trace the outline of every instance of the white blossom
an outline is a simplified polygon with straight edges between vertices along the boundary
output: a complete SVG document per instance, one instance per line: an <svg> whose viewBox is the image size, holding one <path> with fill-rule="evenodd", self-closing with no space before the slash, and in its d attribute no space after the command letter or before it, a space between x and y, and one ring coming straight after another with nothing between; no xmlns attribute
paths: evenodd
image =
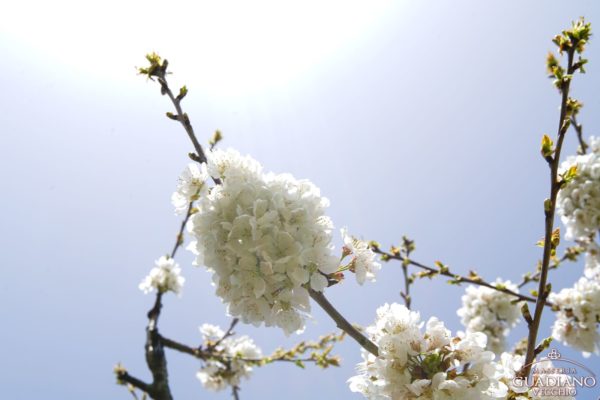
<svg viewBox="0 0 600 400"><path fill-rule="evenodd" d="M524 381L518 379L517 374L523 366L525 361L525 355L516 355L511 353L503 352L500 356L496 366L497 373L496 378L509 389L516 393L522 394L528 392L528 388Z"/></svg>
<svg viewBox="0 0 600 400"><path fill-rule="evenodd" d="M591 242L586 245L586 250L584 274L588 279L594 279L600 281L600 246L595 242Z"/></svg>
<svg viewBox="0 0 600 400"><path fill-rule="evenodd" d="M505 398L508 387L497 380L497 365L493 362L494 354L485 349L487 337L481 333L468 333L461 337L453 337L443 323L436 318L431 318L427 323L423 332L419 314L411 311L399 304L386 304L377 310L377 317L374 324L366 329L370 338L379 348L379 358L363 350L363 361L357 365L357 375L348 380L351 391L363 394L366 398L379 400L394 399L488 399Z"/></svg>
<svg viewBox="0 0 600 400"><path fill-rule="evenodd" d="M163 256L155 261L155 266L139 285L139 289L146 293L156 290L162 293L169 291L172 291L179 295L186 279L180 275L181 270L177 263L169 256Z"/></svg>
<svg viewBox="0 0 600 400"><path fill-rule="evenodd" d="M347 231L344 227L341 231L344 243L344 253L350 255L352 258L350 262L350 270L354 272L357 281L361 286L367 280L375 282L376 278L376 274L381 268L381 264L376 261L376 254L371 249L368 243L348 235Z"/></svg>
<svg viewBox="0 0 600 400"><path fill-rule="evenodd" d="M566 345L572 346L582 351L585 357L591 353L600 354L600 335L597 329L600 318L600 280L581 277L577 283L571 288L562 289L559 293L551 293L548 300L558 308L552 331L552 336Z"/></svg>
<svg viewBox="0 0 600 400"><path fill-rule="evenodd" d="M176 214L182 214L186 212L190 202L196 200L207 192L207 187L206 182L209 178L206 166L206 164L190 163L181 174L179 180L176 191L172 194L171 201L175 209Z"/></svg>
<svg viewBox="0 0 600 400"><path fill-rule="evenodd" d="M256 360L262 357L261 351L248 336L234 337L224 337L225 333L222 329L217 326L207 324L203 324L200 329L206 347L211 348L215 356L209 359L205 360L203 365L197 374L197 377L206 389L214 391L219 391L229 387L235 387L239 385L242 378L248 379L252 371L250 363L244 360Z"/></svg>
<svg viewBox="0 0 600 400"><path fill-rule="evenodd" d="M462 307L456 312L461 318L461 322L465 327L467 332L482 332L486 334L488 338L487 347L497 354L501 354L505 347L505 339L509 332L510 328L514 327L520 320L520 303L513 304L514 297L505 293L483 286L475 286L471 285L466 288L466 292L462 297ZM514 292L518 292L518 287L509 281L503 282L498 280L493 284L502 286Z"/></svg>
<svg viewBox="0 0 600 400"><path fill-rule="evenodd" d="M600 228L600 138L591 137L590 153L568 158L561 166L562 173L572 166L577 166L577 175L560 190L557 201L557 209L566 228L565 237L569 240L581 240L595 234Z"/></svg>
<svg viewBox="0 0 600 400"><path fill-rule="evenodd" d="M242 156L234 150L218 150L209 154L208 170L213 177L221 179L221 184L213 187L207 196L202 196L198 203L199 212L194 215L190 229L196 240L189 246L197 255L196 263L205 266L212 274L217 294L227 306L229 315L240 317L243 322L257 325L280 326L286 334L302 331L306 317L310 310L308 287L321 292L328 285L325 275L335 272L338 267L338 259L334 256L331 242L332 222L324 213L329 202L320 195L319 189L307 180L298 180L287 174L264 173L260 164L249 156Z"/></svg>

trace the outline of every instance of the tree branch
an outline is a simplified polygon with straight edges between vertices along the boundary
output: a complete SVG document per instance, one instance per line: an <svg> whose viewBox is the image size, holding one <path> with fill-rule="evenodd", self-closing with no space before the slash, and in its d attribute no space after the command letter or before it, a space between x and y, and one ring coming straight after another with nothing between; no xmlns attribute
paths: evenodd
<svg viewBox="0 0 600 400"><path fill-rule="evenodd" d="M562 99L561 104L556 147L553 156L549 162L550 166L550 193L549 206L545 211L545 231L542 264L540 271L538 290L538 294L533 319L529 325L529 330L526 355L524 366L520 372L520 376L524 377L528 376L531 369L531 363L534 362L537 337L543 311L549 292L547 285L547 279L551 257L552 243L552 237L556 207L556 200L561 184L558 180L558 170L560 161L560 157L565 135L569 125L566 123L567 107L571 79L565 79L561 85ZM575 48L568 49L567 74L571 75L575 72L573 68L573 61Z"/></svg>
<svg viewBox="0 0 600 400"><path fill-rule="evenodd" d="M189 138L192 142L200 163L207 163L207 158L205 153L196 136L187 113L184 113L181 107L181 102L182 98L176 97L173 94L166 80L166 71L161 76L157 76L158 81L161 86L161 93L166 94L173 104L177 113L176 118L183 126Z"/></svg>
<svg viewBox="0 0 600 400"><path fill-rule="evenodd" d="M239 393L240 389L239 386L235 385L232 388L232 396L234 400L240 400Z"/></svg>
<svg viewBox="0 0 600 400"><path fill-rule="evenodd" d="M123 368L118 366L115 370L117 378L120 383L128 383L146 393L154 400L173 400L169 387L167 365L163 345L161 342L157 327L158 318L160 316L162 293L158 291L153 308L148 313L148 323L146 330L145 356L147 365L153 376L153 380L151 384L146 383L132 376Z"/></svg>
<svg viewBox="0 0 600 400"><path fill-rule="evenodd" d="M377 346L347 321L327 299L323 293L315 291L309 288L310 297L318 303L323 309L336 323L337 327L344 331L360 344L365 349L377 357L379 353Z"/></svg>
<svg viewBox="0 0 600 400"><path fill-rule="evenodd" d="M219 340L218 340L210 346L208 347L207 351L211 351L213 350L227 338L233 335L233 330L239 321L239 319L237 318L233 318L228 329Z"/></svg>
<svg viewBox="0 0 600 400"><path fill-rule="evenodd" d="M523 301L536 302L536 298L518 293L506 288L499 288L492 284L480 279L475 279L459 275L451 272L428 266L413 260L408 260L400 255L388 253L378 248L371 248L376 253L382 255L390 259L393 259L408 263L408 264L430 272L452 278L461 283L463 282L481 286L484 286L494 290L502 292ZM552 304L546 301L545 306L551 306Z"/></svg>
<svg viewBox="0 0 600 400"><path fill-rule="evenodd" d="M576 131L578 140L580 145L579 154L582 155L586 154L588 146L588 145L583 138L583 126L577 122L576 116L572 114L571 119L571 123Z"/></svg>
<svg viewBox="0 0 600 400"><path fill-rule="evenodd" d="M294 363L303 362L317 362L316 359L309 357L301 358L297 357L291 358L286 358L285 353L280 357L268 357L255 359L231 356L224 355L218 352L215 352L213 348L202 349L202 347L193 347L162 336L159 337L164 347L190 355L198 359L203 360L215 359L225 364L235 359L241 361L256 364L261 364L267 362L290 362Z"/></svg>
<svg viewBox="0 0 600 400"><path fill-rule="evenodd" d="M118 381L129 384L142 391L148 394L152 390L150 385L132 376L125 370L118 370L116 374Z"/></svg>
<svg viewBox="0 0 600 400"><path fill-rule="evenodd" d="M179 231L176 237L176 241L170 255L171 258L174 258L176 253L179 248L184 242L184 231L187 224L192 214L194 201L191 201L188 206L186 214L184 218L181 223Z"/></svg>

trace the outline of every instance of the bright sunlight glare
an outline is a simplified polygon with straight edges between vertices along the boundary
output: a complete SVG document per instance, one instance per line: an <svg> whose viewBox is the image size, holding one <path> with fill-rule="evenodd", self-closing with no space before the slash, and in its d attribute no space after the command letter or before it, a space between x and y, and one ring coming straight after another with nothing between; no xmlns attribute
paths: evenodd
<svg viewBox="0 0 600 400"><path fill-rule="evenodd" d="M312 0L294 1L271 0L249 1L242 0L198 1L129 1L107 0L100 2L88 2L64 0L34 2L28 1L12 2L9 11L0 16L0 31L2 35L33 49L43 57L45 62L57 63L86 76L101 80L130 80L134 66L144 65L143 55L153 50L171 61L176 73L186 77L186 83L215 96L243 96L258 91L281 89L312 69L334 62L338 51L351 51L355 42L363 39L391 5L391 1Z"/></svg>

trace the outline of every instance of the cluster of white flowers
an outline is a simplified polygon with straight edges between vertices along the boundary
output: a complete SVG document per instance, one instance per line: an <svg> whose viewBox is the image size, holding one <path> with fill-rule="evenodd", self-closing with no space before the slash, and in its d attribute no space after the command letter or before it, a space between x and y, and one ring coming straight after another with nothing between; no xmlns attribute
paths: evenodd
<svg viewBox="0 0 600 400"><path fill-rule="evenodd" d="M600 279L596 278L581 277L574 287L564 289L557 293L551 293L549 299L558 309L551 336L565 344L580 349L586 357L591 353L600 354L600 335L597 330L598 322L600 318Z"/></svg>
<svg viewBox="0 0 600 400"><path fill-rule="evenodd" d="M323 213L329 202L320 195L319 189L307 180L297 180L287 174L264 173L259 163L248 156L242 156L234 150L218 150L209 154L208 172L214 177L221 179L221 184L213 187L208 195L200 197L198 205L200 211L193 216L190 230L195 239L189 248L197 254L196 264L205 266L212 272L216 293L227 306L229 315L240 317L243 322L257 325L280 326L286 334L304 329L305 316L310 310L308 287L321 292L329 284L325 275L335 272L339 265L339 259L332 255L331 233L333 228L332 221Z"/></svg>
<svg viewBox="0 0 600 400"><path fill-rule="evenodd" d="M358 374L349 380L350 388L353 392L359 392L369 399L471 399L504 398L508 390L507 386L499 381L493 352L485 350L486 335L480 332L468 333L461 337L452 337L450 332L438 318L432 318L427 322L425 332L420 331L423 325L418 314L399 304L385 305L378 309L375 324L367 328L370 338L379 348L379 357L363 351L363 362L357 365Z"/></svg>
<svg viewBox="0 0 600 400"><path fill-rule="evenodd" d="M588 356L592 353L600 354L600 335L597 329L600 322L600 248L594 239L600 228L600 138L590 137L590 153L568 158L561 167L562 172L575 165L577 169L576 176L562 188L558 196L557 209L566 228L565 238L569 240L576 240L585 247L586 257L584 275L570 288L566 288L557 293L551 293L549 299L557 311L552 333L554 338L583 352L584 356Z"/></svg>
<svg viewBox="0 0 600 400"><path fill-rule="evenodd" d="M509 332L510 328L514 327L520 319L520 303L513 303L514 297L502 292L487 287L481 286L476 287L471 285L466 288L466 292L462 297L462 307L456 312L461 318L461 322L465 327L467 333L476 332L483 332L488 336L487 348L497 354L503 353L505 346L505 339ZM508 281L504 282L497 280L495 284L500 285L514 292L518 292L518 286Z"/></svg>
<svg viewBox="0 0 600 400"><path fill-rule="evenodd" d="M146 294L154 290L163 293L169 291L179 294L186 279L180 275L181 270L177 263L169 256L163 256L155 261L155 266L139 285L139 289L146 293Z"/></svg>
<svg viewBox="0 0 600 400"><path fill-rule="evenodd" d="M253 340L246 336L236 337L224 337L225 333L217 326L207 324L203 324L200 329L206 347L210 347L215 356L206 360L204 364L197 374L197 377L205 388L214 391L219 391L229 387L238 387L242 378L248 379L252 370L251 363L243 360L256 360L262 357L261 350L254 344Z"/></svg>
<svg viewBox="0 0 600 400"><path fill-rule="evenodd" d="M348 380L351 391L360 393L370 400L394 400L398 399L439 400L462 399L471 400L512 399L516 400L539 399L549 400L552 398L543 395L539 383L519 379L518 374L524 363L525 356L502 353L496 363L494 353L485 349L487 336L481 332L470 332L454 337L441 321L432 316L425 325L425 331L419 314L399 304L386 304L377 310L377 316L375 324L366 328L370 338L379 348L379 358L363 350L362 355L364 361L357 365L358 375ZM535 364L541 369L551 366L550 361L539 361Z"/></svg>
<svg viewBox="0 0 600 400"><path fill-rule="evenodd" d="M175 209L176 214L182 214L186 212L190 202L198 199L202 196L205 195L208 189L206 182L209 178L208 173L206 168L206 164L190 163L187 166L180 176L176 191L172 194L171 201Z"/></svg>
<svg viewBox="0 0 600 400"><path fill-rule="evenodd" d="M561 216L562 221L567 228L565 236L568 240L577 240L584 239L597 232L600 228L600 138L591 137L590 142L590 153L568 158L560 168L565 171L572 166L577 166L577 173L574 179L565 185L558 194L557 209Z"/></svg>
<svg viewBox="0 0 600 400"><path fill-rule="evenodd" d="M347 231L344 227L341 231L344 243L343 254L353 257L349 264L349 268L353 273L354 271L357 282L361 285L367 280L375 282L376 278L376 274L381 268L381 264L376 261L376 255L370 248L368 243L348 235Z"/></svg>

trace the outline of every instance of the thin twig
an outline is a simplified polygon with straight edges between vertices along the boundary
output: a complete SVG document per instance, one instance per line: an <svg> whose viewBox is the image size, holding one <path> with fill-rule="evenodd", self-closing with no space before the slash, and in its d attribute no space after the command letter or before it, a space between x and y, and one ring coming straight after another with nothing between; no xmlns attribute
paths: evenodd
<svg viewBox="0 0 600 400"><path fill-rule="evenodd" d="M232 398L233 396L234 400L238 400L240 399L239 394L240 389L239 386L235 385L233 386L232 387Z"/></svg>
<svg viewBox="0 0 600 400"><path fill-rule="evenodd" d="M409 309L411 308L411 299L412 301L410 294L410 278L408 274L408 266L404 264L402 264L402 268L404 280L405 288L403 292L401 292L401 295L404 300L406 308Z"/></svg>
<svg viewBox="0 0 600 400"><path fill-rule="evenodd" d="M583 126L577 122L576 116L572 114L571 119L571 123L575 130L576 131L578 140L580 145L579 154L582 155L586 154L588 146L583 137Z"/></svg>
<svg viewBox="0 0 600 400"><path fill-rule="evenodd" d="M567 113L567 105L571 80L566 78L561 85L562 98L560 112L557 136L558 136L554 153L554 157L549 161L550 171L550 193L549 206L545 212L545 230L543 255L538 288L538 295L535 309L532 321L529 324L529 330L526 355L524 366L520 372L520 376L524 377L528 376L535 357L536 342L543 311L549 292L547 285L548 272L551 258L552 242L552 234L554 227L554 222L557 196L560 189L561 184L558 180L558 171L562 147L568 126L565 122ZM568 52L567 74L571 76L574 72L573 65L573 61L575 49L571 48Z"/></svg>
<svg viewBox="0 0 600 400"><path fill-rule="evenodd" d="M136 392L135 393L135 388L132 386L130 390L130 392L132 395L132 396L135 400L139 400L139 399Z"/></svg>
<svg viewBox="0 0 600 400"><path fill-rule="evenodd" d="M517 286L520 288L531 282L538 282L541 274L541 271L537 271L534 275L523 279ZM568 254L564 254L558 261L548 267L549 270L556 269L565 261L569 258Z"/></svg>
<svg viewBox="0 0 600 400"><path fill-rule="evenodd" d="M337 327L341 329L358 342L361 346L377 357L379 353L377 346L365 336L361 333L341 315L337 309L329 302L322 292L318 292L308 288L310 297L318 303L323 309L336 323Z"/></svg>
<svg viewBox="0 0 600 400"><path fill-rule="evenodd" d="M184 231L187 224L192 214L194 201L191 201L188 206L186 214L184 218L181 223L179 231L176 237L176 241L172 250L170 257L174 258L176 253L179 248L184 242Z"/></svg>
<svg viewBox="0 0 600 400"><path fill-rule="evenodd" d="M120 381L127 383L144 392L149 393L151 390L151 385L148 384L132 376L126 371L120 371L117 375L117 379Z"/></svg>
<svg viewBox="0 0 600 400"><path fill-rule="evenodd" d="M193 347L162 336L161 335L161 340L164 346L164 347L181 352L202 360L215 359L225 363L235 360L251 363L255 363L259 364L266 361L271 362L290 362L294 363L301 362L316 362L318 361L310 357L302 358L285 358L285 354L280 357L270 358L272 357L260 358L248 358L233 356L228 356L214 351L214 349L203 349L200 347Z"/></svg>
<svg viewBox="0 0 600 400"><path fill-rule="evenodd" d="M211 351L213 350L227 338L233 335L233 330L239 321L239 319L237 318L233 318L228 329L219 340L218 340L213 344L208 347L207 351Z"/></svg>
<svg viewBox="0 0 600 400"><path fill-rule="evenodd" d="M184 113L181 107L181 99L174 96L167 82L165 73L161 76L158 76L158 81L161 86L162 93L167 95L173 104L177 113L177 120L181 123L193 144L200 163L207 163L207 158L205 153L196 136L188 116L187 113Z"/></svg>
<svg viewBox="0 0 600 400"><path fill-rule="evenodd" d="M508 294L520 300L531 302L536 302L536 298L521 294L504 287L498 287L481 279L474 279L456 274L454 273L425 265L416 261L410 260L405 261L406 259L400 255L388 253L378 248L373 248L374 252L385 256L389 258L407 262L411 265L431 272L452 278L460 282L469 283L476 285L488 287L488 288ZM550 306L553 304L546 302L545 306Z"/></svg>
<svg viewBox="0 0 600 400"><path fill-rule="evenodd" d="M182 98L175 97L166 80L166 74L163 73L161 76L157 76L158 81L161 86L161 93L166 94L169 98L174 106L176 111L176 119L181 123L193 145L196 152L194 159L200 163L207 163L207 158L203 148L200 144L196 136L188 115L182 111L181 102ZM213 182L218 185L221 182L219 178L212 177Z"/></svg>

